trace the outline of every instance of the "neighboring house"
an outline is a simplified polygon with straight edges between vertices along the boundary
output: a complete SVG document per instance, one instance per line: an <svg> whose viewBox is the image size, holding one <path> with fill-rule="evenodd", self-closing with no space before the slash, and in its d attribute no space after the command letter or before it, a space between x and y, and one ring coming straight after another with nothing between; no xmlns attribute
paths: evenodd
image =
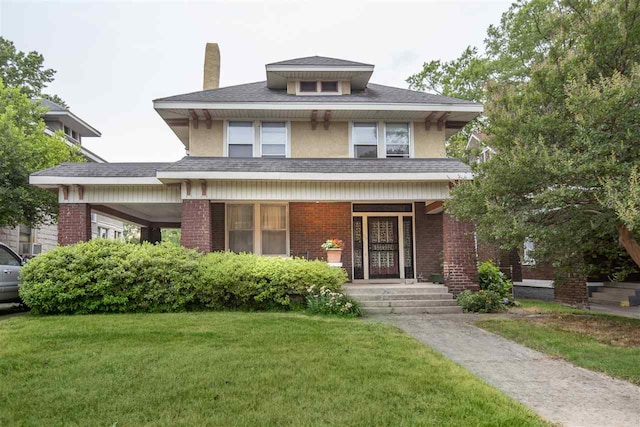
<svg viewBox="0 0 640 427"><path fill-rule="evenodd" d="M87 162L106 163L104 159L82 146L82 137L100 137L101 133L67 109L47 99L40 99L33 102L38 102L48 110L43 117L46 125L45 133L50 135L59 130L64 132L67 143L71 146L77 146ZM58 225L54 224L44 224L37 228L33 228L23 225L12 228L8 227L0 228L0 241L8 246L23 257L35 256L56 246L58 241ZM94 212L91 216L91 237L103 237L115 239L122 239L123 229L122 221Z"/></svg>
<svg viewBox="0 0 640 427"><path fill-rule="evenodd" d="M549 300L558 299L557 290L554 284L554 268L551 263L538 263L533 256L536 245L534 241L526 239L520 248L509 251L503 250L495 245L477 241L477 251L479 261L491 260L497 264L501 269L514 283L514 293L516 297ZM591 274L588 280L588 295L592 302L618 305L622 303L628 303L632 305L640 305L640 275L636 273L627 277L628 282L611 285L608 281L613 280L606 274ZM486 143L486 134L479 132L474 132L470 137L466 146L471 162L483 163L491 159L497 152Z"/></svg>
<svg viewBox="0 0 640 427"><path fill-rule="evenodd" d="M206 45L204 90L155 100L153 107L186 148L187 156L175 163L67 164L32 174L30 183L59 192L61 245L90 239L89 218L91 210L104 212L142 226L144 240L159 241L161 228L181 228L181 244L204 251L227 250L277 256L300 256L325 259L321 244L333 236L346 241L341 263L353 280L411 281L444 271L446 283L454 293L466 288L477 288L476 256L472 224L457 222L443 211L443 200L448 198L450 186L461 180L473 179L468 165L445 156L445 140L482 112L482 105L468 101L370 83L375 66L364 63L316 56L266 64L266 81L219 88L220 57L217 44Z"/></svg>

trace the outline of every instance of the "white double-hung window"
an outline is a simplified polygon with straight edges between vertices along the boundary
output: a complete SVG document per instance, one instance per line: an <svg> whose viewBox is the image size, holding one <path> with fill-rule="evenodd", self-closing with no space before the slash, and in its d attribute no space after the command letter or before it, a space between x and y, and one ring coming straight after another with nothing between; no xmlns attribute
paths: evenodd
<svg viewBox="0 0 640 427"><path fill-rule="evenodd" d="M377 158L377 147L378 143L377 132L377 123L354 123L353 126L352 131L353 153L355 158Z"/></svg>
<svg viewBox="0 0 640 427"><path fill-rule="evenodd" d="M237 205L227 205L228 246L231 251L239 253L244 252L250 253L254 251L254 204L239 204Z"/></svg>
<svg viewBox="0 0 640 427"><path fill-rule="evenodd" d="M260 206L261 212L261 253L264 255L287 255L287 211L285 205L270 205L264 204Z"/></svg>
<svg viewBox="0 0 640 427"><path fill-rule="evenodd" d="M287 153L287 127L285 122L263 122L261 125L261 151L262 157L286 157Z"/></svg>
<svg viewBox="0 0 640 427"><path fill-rule="evenodd" d="M385 123L385 137L386 157L401 157L406 158L410 157L410 148L409 123Z"/></svg>
<svg viewBox="0 0 640 427"><path fill-rule="evenodd" d="M227 219L228 249L235 252L251 252L264 255L273 255L284 256L288 255L288 221L286 204L228 204L227 209Z"/></svg>
<svg viewBox="0 0 640 427"><path fill-rule="evenodd" d="M228 157L240 157L244 158L249 157L253 157L253 151L254 133L253 122L233 121L229 121L227 129Z"/></svg>

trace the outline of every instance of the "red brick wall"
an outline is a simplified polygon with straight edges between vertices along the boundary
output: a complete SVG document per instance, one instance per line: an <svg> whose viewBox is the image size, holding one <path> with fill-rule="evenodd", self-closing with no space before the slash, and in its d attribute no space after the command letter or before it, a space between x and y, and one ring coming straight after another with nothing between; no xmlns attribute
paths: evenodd
<svg viewBox="0 0 640 427"><path fill-rule="evenodd" d="M478 281L477 264L474 233L475 227L473 223L457 221L448 214L443 213L444 269L445 283L451 292L457 294L466 289L475 290L479 289Z"/></svg>
<svg viewBox="0 0 640 427"><path fill-rule="evenodd" d="M526 265L522 265L522 279L543 280L554 280L554 267L550 264L537 264L532 266Z"/></svg>
<svg viewBox="0 0 640 427"><path fill-rule="evenodd" d="M89 241L91 238L91 208L89 204L83 203L63 203L59 205L58 232L58 243L61 245L68 245L80 242Z"/></svg>
<svg viewBox="0 0 640 427"><path fill-rule="evenodd" d="M490 243L478 241L478 252L477 254L479 262L490 261L494 262L497 266L500 258L500 249L497 245Z"/></svg>
<svg viewBox="0 0 640 427"><path fill-rule="evenodd" d="M585 307L589 306L588 290L585 276L573 274L560 274L559 272L554 281L554 298L556 302L567 304L574 306Z"/></svg>
<svg viewBox="0 0 640 427"><path fill-rule="evenodd" d="M186 247L190 248L197 249L203 252L211 252L213 247L212 230L212 205L209 200L187 200L182 201L181 238L181 244Z"/></svg>
<svg viewBox="0 0 640 427"><path fill-rule="evenodd" d="M225 203L211 203L212 227L212 251L225 251Z"/></svg>
<svg viewBox="0 0 640 427"><path fill-rule="evenodd" d="M425 280L429 280L429 275L433 273L438 273L442 274L443 250L443 213L427 215L424 202L416 202L414 207L415 211L415 236L416 258L416 277L422 276Z"/></svg>
<svg viewBox="0 0 640 427"><path fill-rule="evenodd" d="M329 238L337 237L345 242L342 258L343 266L351 278L352 272L352 216L350 203L295 203L291 202L289 208L290 248L292 253L296 255L308 252L310 259L321 259L326 260L326 252L321 248L321 244Z"/></svg>

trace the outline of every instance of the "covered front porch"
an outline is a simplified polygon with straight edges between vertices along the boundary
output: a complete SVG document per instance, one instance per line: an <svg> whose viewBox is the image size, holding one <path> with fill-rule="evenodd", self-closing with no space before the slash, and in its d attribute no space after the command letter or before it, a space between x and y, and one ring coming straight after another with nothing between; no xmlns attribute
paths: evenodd
<svg viewBox="0 0 640 427"><path fill-rule="evenodd" d="M326 260L326 253L320 245L329 238L337 238L344 241L341 263L354 284L382 285L428 282L441 274L446 284L453 293L477 286L476 252L472 225L458 222L442 211L442 201L412 201L377 203L322 201L283 201L261 200L246 201L230 200L189 199L168 203L111 203L90 198L90 189L85 188L84 201L61 202L59 221L59 243L63 245L89 240L91 236L90 223L92 210L141 226L141 241L161 242L161 230L165 228L179 228L181 232L181 245L206 252L229 250L240 252L253 252L268 256L288 256Z"/></svg>
<svg viewBox="0 0 640 427"><path fill-rule="evenodd" d="M59 243L64 245L91 239L90 214L91 210L141 226L141 241L160 242L162 228L181 228L181 245L205 252L229 250L271 256L292 256L326 260L326 252L320 247L327 239L336 238L345 241L341 262L353 282L379 280L414 283L431 280L432 275L443 275L446 284L453 293L477 288L476 250L473 225L456 221L443 211L443 201L449 197L449 185L459 179L469 179L468 167L450 159L254 159L188 158L169 164L66 164L31 175L31 183L57 192L60 205L59 228Z"/></svg>

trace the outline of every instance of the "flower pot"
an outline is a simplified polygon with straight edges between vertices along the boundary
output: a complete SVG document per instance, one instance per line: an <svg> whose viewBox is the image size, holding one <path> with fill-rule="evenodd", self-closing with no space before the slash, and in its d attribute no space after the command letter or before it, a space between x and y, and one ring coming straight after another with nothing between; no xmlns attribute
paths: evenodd
<svg viewBox="0 0 640 427"><path fill-rule="evenodd" d="M335 248L333 249L327 249L327 262L330 263L340 263L341 261L342 248Z"/></svg>

